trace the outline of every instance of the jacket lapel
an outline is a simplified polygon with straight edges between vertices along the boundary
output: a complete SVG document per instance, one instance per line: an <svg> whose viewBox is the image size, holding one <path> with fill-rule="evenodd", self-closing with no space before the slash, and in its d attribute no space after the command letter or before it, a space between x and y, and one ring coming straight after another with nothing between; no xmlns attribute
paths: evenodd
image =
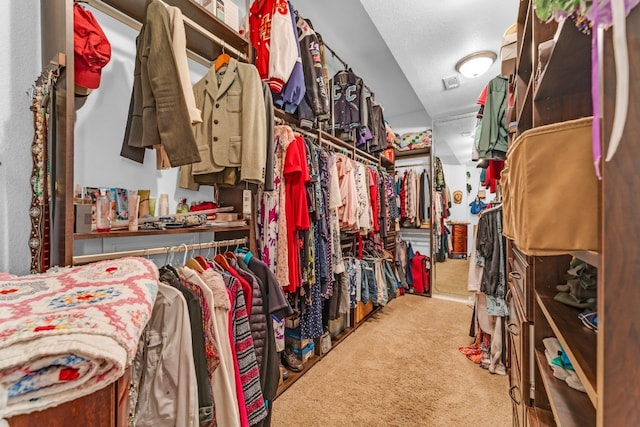
<svg viewBox="0 0 640 427"><path fill-rule="evenodd" d="M214 68L212 66L207 73L205 83L205 90L211 98L215 100L219 91L218 86L216 73Z"/></svg>
<svg viewBox="0 0 640 427"><path fill-rule="evenodd" d="M218 99L222 97L230 87L234 81L236 77L237 73L237 60L231 58L227 66L216 96L215 98ZM217 79L216 82L217 85Z"/></svg>

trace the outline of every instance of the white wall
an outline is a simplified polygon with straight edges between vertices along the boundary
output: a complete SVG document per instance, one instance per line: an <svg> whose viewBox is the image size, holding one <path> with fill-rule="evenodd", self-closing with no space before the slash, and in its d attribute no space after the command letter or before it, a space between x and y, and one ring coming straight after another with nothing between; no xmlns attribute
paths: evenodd
<svg viewBox="0 0 640 427"><path fill-rule="evenodd" d="M27 93L41 71L40 50L40 2L33 0L0 2L0 72L1 77L0 82L0 271L16 274L25 274L29 272L30 258L28 243L30 228L29 210L31 198L31 192L29 182L32 164L30 151L33 135L33 116L29 109L32 98Z"/></svg>
<svg viewBox="0 0 640 427"><path fill-rule="evenodd" d="M478 224L479 216L471 214L469 204L475 199L479 189L485 189L480 184L480 180L481 168L476 168L474 164L470 166L464 165L453 165L443 164L445 179L448 185L453 199L453 192L460 189L463 193L462 204L456 204L452 202L451 217L450 219L461 222L468 222L468 252L470 253L473 244L475 244L473 232L474 226ZM495 194L491 194L487 188L486 193L486 198L482 200L487 203L495 198ZM471 185L472 189L470 193L467 192L466 186L467 182ZM468 179L466 175L468 171L470 175Z"/></svg>
<svg viewBox="0 0 640 427"><path fill-rule="evenodd" d="M30 263L30 254L27 246L30 228L29 211L31 196L29 182L32 166L30 147L33 135L33 118L29 109L31 97L26 94L41 71L40 50L40 4L37 0L0 2L0 54L4 59L1 65L3 78L0 82L0 119L2 123L0 130L0 270L18 274L28 274ZM155 169L155 152L148 150L143 166L119 156L129 104L133 79L136 31L89 7L110 41L112 48L112 60L103 70L100 88L92 93L76 113L74 185L116 187L132 189L150 189L153 197L163 192L169 194L170 210L174 211L179 198L186 196L188 200L212 200L212 187L204 186L197 192L177 188L178 168L160 172ZM199 80L206 72L208 68L191 61L192 82ZM240 6L242 16L245 2L236 1Z"/></svg>
<svg viewBox="0 0 640 427"><path fill-rule="evenodd" d="M466 190L466 185L468 181L466 177L466 166L460 165L443 164L444 177L452 197L452 204L450 220L460 222L469 221L469 213ZM453 203L453 193L458 190L463 192L462 204Z"/></svg>
<svg viewBox="0 0 640 427"><path fill-rule="evenodd" d="M163 192L169 194L170 212L175 212L176 206L182 196L189 200L212 200L212 187L202 186L199 192L181 189L177 187L179 168L160 171L156 169L155 150L147 150L143 165L119 156L125 129L133 82L136 31L98 11L92 10L104 31L112 46L112 56L108 65L103 69L100 87L89 96L85 104L77 111L75 131L75 139L74 184L82 186L107 187L117 187L131 189L150 189L152 197L156 197ZM208 71L205 67L197 63L190 61L189 65L194 83Z"/></svg>

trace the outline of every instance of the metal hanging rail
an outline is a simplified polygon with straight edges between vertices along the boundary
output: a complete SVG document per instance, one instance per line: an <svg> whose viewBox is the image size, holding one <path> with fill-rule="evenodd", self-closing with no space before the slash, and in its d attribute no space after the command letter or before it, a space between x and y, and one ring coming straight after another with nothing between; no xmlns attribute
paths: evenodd
<svg viewBox="0 0 640 427"><path fill-rule="evenodd" d="M394 164L395 168L396 169L405 168L409 168L423 166L421 167L429 168L430 165L429 162L417 163L413 162L415 163L401 164Z"/></svg>
<svg viewBox="0 0 640 427"><path fill-rule="evenodd" d="M185 244L174 246L124 251L104 253L89 255L73 256L73 265L80 265L98 261L116 259L126 257L146 257L154 255L167 255L178 252L197 251L207 249L243 245L247 245L248 239L246 238L224 240L220 241L214 241L207 243Z"/></svg>

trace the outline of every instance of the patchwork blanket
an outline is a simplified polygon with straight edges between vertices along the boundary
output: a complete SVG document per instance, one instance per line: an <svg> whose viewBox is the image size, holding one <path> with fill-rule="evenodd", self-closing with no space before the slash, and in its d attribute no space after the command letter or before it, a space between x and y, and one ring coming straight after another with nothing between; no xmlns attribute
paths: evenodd
<svg viewBox="0 0 640 427"><path fill-rule="evenodd" d="M117 380L134 358L140 336L150 317L157 292L158 271L154 263L143 258L125 258L100 262L78 267L62 268L42 274L19 277L0 273L0 419L44 409L87 395Z"/></svg>

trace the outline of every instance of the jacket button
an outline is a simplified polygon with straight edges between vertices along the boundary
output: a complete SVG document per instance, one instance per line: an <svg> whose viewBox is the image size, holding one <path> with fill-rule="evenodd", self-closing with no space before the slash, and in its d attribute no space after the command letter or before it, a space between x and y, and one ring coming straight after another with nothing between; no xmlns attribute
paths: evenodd
<svg viewBox="0 0 640 427"><path fill-rule="evenodd" d="M214 120L214 124L218 124L220 122L218 120Z"/></svg>
<svg viewBox="0 0 640 427"><path fill-rule="evenodd" d="M215 106L215 108L219 108L220 104L218 103L216 103Z"/></svg>
<svg viewBox="0 0 640 427"><path fill-rule="evenodd" d="M214 135L213 140L214 141L218 141L218 137L215 137Z"/></svg>

